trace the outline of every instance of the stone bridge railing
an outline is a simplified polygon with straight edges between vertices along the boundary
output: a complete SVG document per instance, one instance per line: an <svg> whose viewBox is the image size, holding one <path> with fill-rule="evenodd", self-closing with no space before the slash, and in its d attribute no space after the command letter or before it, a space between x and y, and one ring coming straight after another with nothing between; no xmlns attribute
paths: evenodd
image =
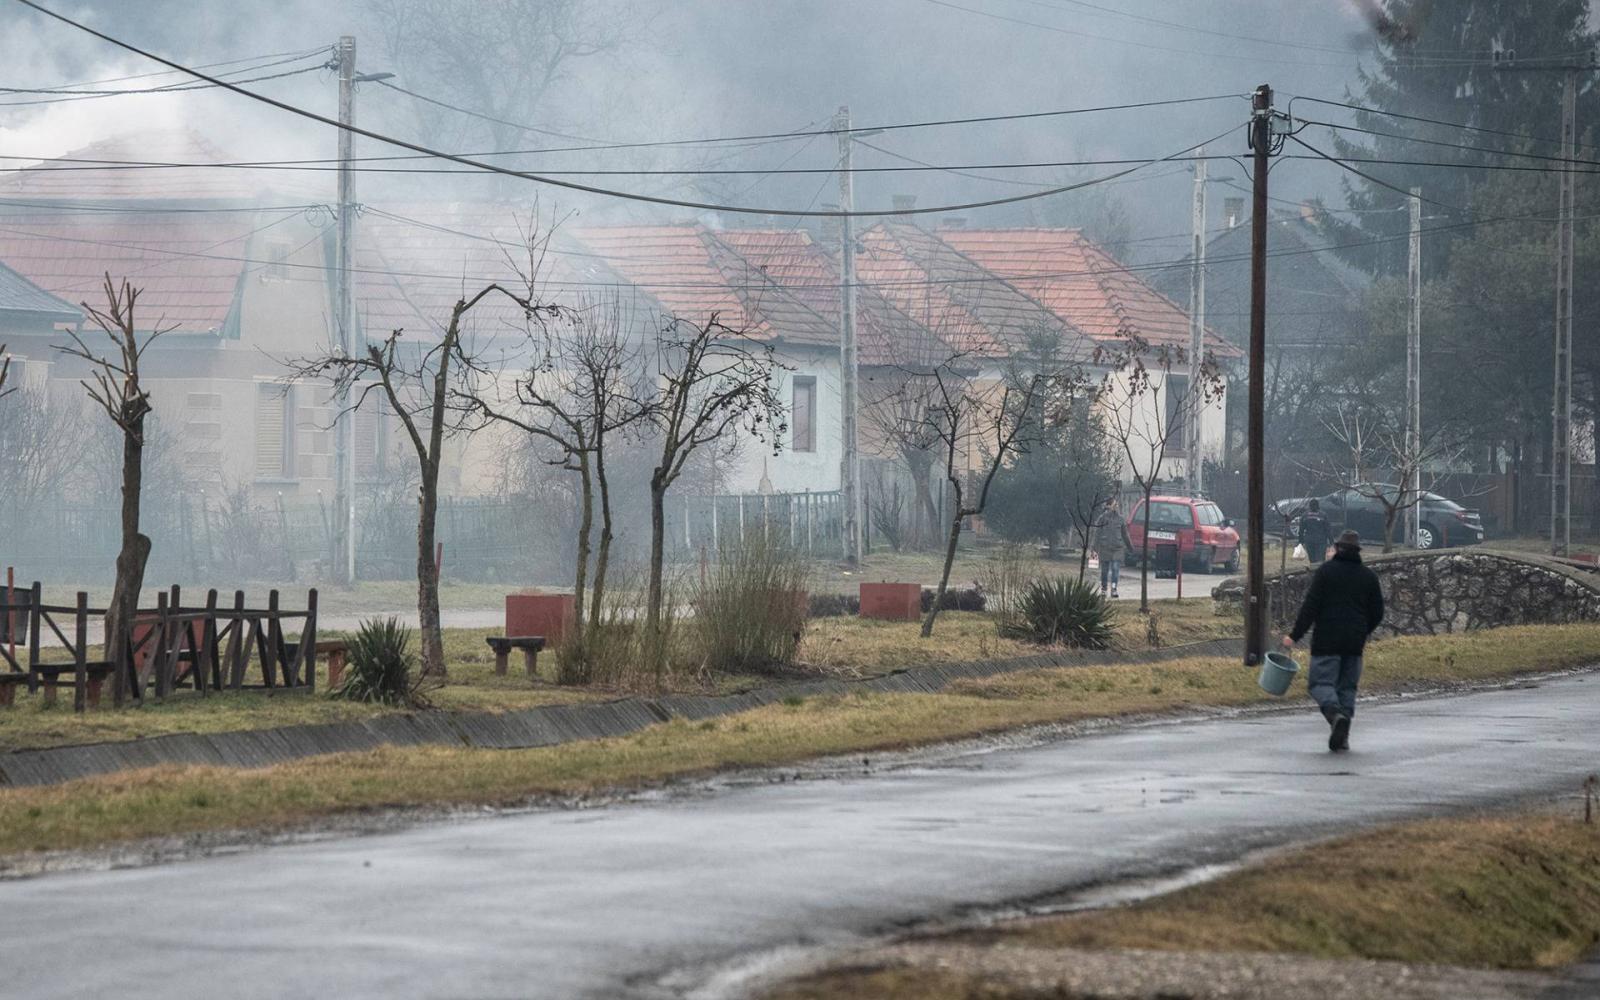
<svg viewBox="0 0 1600 1000"><path fill-rule="evenodd" d="M1600 574L1576 564L1547 558L1476 549L1437 553L1402 553L1366 556L1367 565L1379 576L1388 611L1378 634L1437 634L1521 624L1557 624L1600 620ZM1292 567L1285 575L1268 568L1269 614L1276 632L1290 627L1310 582L1312 570ZM1212 590L1220 605L1242 608L1244 589L1242 578L1231 578Z"/></svg>

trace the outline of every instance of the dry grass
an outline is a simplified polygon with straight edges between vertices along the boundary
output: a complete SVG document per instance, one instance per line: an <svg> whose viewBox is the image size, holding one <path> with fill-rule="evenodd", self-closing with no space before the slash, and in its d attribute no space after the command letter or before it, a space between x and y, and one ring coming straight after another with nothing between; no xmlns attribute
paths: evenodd
<svg viewBox="0 0 1600 1000"><path fill-rule="evenodd" d="M1063 917L1037 919L940 939L957 945L1087 950L1153 949L1170 951L1291 953L1329 959L1369 959L1508 969L1548 969L1577 961L1600 941L1600 827L1546 814L1427 821L1388 828L1298 850L1216 881L1132 906ZM863 964L816 974L769 994L766 1000L847 1000L871 997L886 1000L1018 1000L1056 995L1043 982L1021 986L960 971Z"/></svg>
<svg viewBox="0 0 1600 1000"><path fill-rule="evenodd" d="M1231 660L1193 659L1155 665L1052 669L960 684L939 695L856 695L798 701L698 723L676 721L621 738L520 751L402 748L314 758L262 770L169 767L91 778L52 787L0 789L0 853L81 847L166 833L243 827L278 828L345 811L377 807L517 802L541 793L580 793L626 787L734 767L783 764L821 755L888 750L1042 723L1210 706L1243 705L1267 700L1247 671ZM1369 691L1457 679L1483 679L1591 663L1600 644L1600 626L1518 627L1451 639L1402 639L1374 645L1369 661Z"/></svg>

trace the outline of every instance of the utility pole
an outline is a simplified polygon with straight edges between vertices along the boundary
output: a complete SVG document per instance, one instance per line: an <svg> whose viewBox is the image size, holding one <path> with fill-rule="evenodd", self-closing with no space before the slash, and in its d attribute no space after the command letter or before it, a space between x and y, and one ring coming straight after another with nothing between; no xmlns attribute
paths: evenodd
<svg viewBox="0 0 1600 1000"><path fill-rule="evenodd" d="M858 428L858 385L859 369L856 339L856 283L853 220L849 213L853 212L852 138L848 106L841 106L835 119L840 151L839 191L842 212L841 223L841 369L842 449L841 492L844 511L843 538L844 558L849 565L858 566L862 558L862 522Z"/></svg>
<svg viewBox="0 0 1600 1000"><path fill-rule="evenodd" d="M1572 382L1572 316L1573 310L1575 177L1572 171L1575 155L1577 70L1570 68L1564 73L1561 154L1563 161L1559 175L1559 218L1556 293L1555 367L1554 374L1551 527L1551 553L1564 558L1569 553L1570 541Z"/></svg>
<svg viewBox="0 0 1600 1000"><path fill-rule="evenodd" d="M1268 623L1265 582L1264 397L1265 366L1269 159L1273 152L1273 94L1271 86L1262 84L1253 93L1249 136L1253 159L1252 243L1248 407L1248 512L1247 541L1248 547L1245 664L1258 665L1264 658Z"/></svg>
<svg viewBox="0 0 1600 1000"><path fill-rule="evenodd" d="M1207 162L1205 158L1205 146L1197 149L1192 206L1193 242L1191 257L1189 376L1189 392L1194 393L1200 382L1204 343L1205 285L1205 247ZM1198 408L1187 425L1186 443L1189 489L1194 496L1200 496L1204 487L1203 457L1201 453L1203 408Z"/></svg>
<svg viewBox="0 0 1600 1000"><path fill-rule="evenodd" d="M1420 352L1421 316L1421 187L1411 187L1409 196L1410 224L1408 272L1409 307L1407 332L1406 423L1405 444L1408 467L1405 488L1407 495L1401 499L1406 502L1405 545L1417 547L1418 513L1421 491L1420 451L1421 446Z"/></svg>
<svg viewBox="0 0 1600 1000"><path fill-rule="evenodd" d="M1559 72L1563 73L1561 162L1558 174L1558 236L1551 464L1551 554L1562 558L1569 553L1570 537L1572 390L1572 318L1573 312L1575 181L1574 172L1578 75L1600 71L1600 53L1590 51L1585 61L1559 64L1518 65L1516 51L1496 51L1493 58L1496 71L1538 72Z"/></svg>
<svg viewBox="0 0 1600 1000"><path fill-rule="evenodd" d="M336 394L335 449L335 509L331 563L336 581L347 586L355 583L354 492L354 415L346 412L349 394L342 389ZM354 342L351 273L352 249L354 235L353 134L348 128L340 128L338 138L336 261L336 331L340 355L351 356ZM341 36L337 52L339 87L338 115L341 125L354 126L354 109L356 42L354 36Z"/></svg>

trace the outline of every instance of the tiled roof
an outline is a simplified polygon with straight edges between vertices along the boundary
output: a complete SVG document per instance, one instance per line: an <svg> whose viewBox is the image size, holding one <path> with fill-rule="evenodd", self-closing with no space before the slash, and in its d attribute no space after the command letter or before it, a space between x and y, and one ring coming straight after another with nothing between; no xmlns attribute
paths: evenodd
<svg viewBox="0 0 1600 1000"><path fill-rule="evenodd" d="M101 285L108 271L114 279L126 277L142 290L137 317L142 330L160 323L182 333L218 333L226 325L243 270L249 236L260 224L253 213L191 214L152 212L97 213L0 205L0 260L47 292L69 302L99 302Z"/></svg>
<svg viewBox="0 0 1600 1000"><path fill-rule="evenodd" d="M352 293L362 328L370 339L379 339L398 328L414 336L425 330L432 336L441 335L456 301L495 281L518 293L527 291L524 275L537 271L538 291L544 300L590 298L614 289L627 293L626 282L608 266L575 246L565 233L557 233L534 266L529 256L530 210L493 202L430 202L422 203L378 203L358 217ZM504 297L491 297L467 316L466 330L488 336L523 331L525 321L516 306Z"/></svg>
<svg viewBox="0 0 1600 1000"><path fill-rule="evenodd" d="M332 196L332 174L284 172L240 167L123 167L116 164L130 162L173 164L240 162L195 132L180 129L133 132L117 135L36 164L0 179L0 199L95 201L216 201L258 203L288 195L322 203Z"/></svg>
<svg viewBox="0 0 1600 1000"><path fill-rule="evenodd" d="M938 237L991 272L1003 278L1069 324L1103 344L1134 336L1156 347L1187 348L1190 341L1189 314L1074 229L1032 229L940 230ZM1234 357L1238 350L1208 330L1207 347L1220 356Z"/></svg>
<svg viewBox="0 0 1600 1000"><path fill-rule="evenodd" d="M1049 310L1009 281L986 270L984 265L939 236L908 223L886 222L872 227L860 235L861 248L856 257L859 281L872 286L904 313L927 326L956 351L980 356L999 357L1027 349L1034 335L1056 336L1064 357L1087 360L1091 350L1083 333L1071 321Z"/></svg>
<svg viewBox="0 0 1600 1000"><path fill-rule="evenodd" d="M76 323L82 315L78 308L40 288L10 268L0 264L0 313L22 314L49 323Z"/></svg>
<svg viewBox="0 0 1600 1000"><path fill-rule="evenodd" d="M836 347L840 340L839 319L842 309L839 260L803 230L791 228L778 230L738 229L721 231L716 235L771 285L775 294L766 294L758 301L762 306L777 301L776 290L800 304L822 325L812 337L819 345ZM857 341L860 364L876 366L889 365L922 366L936 363L949 354L949 348L935 337L929 329L903 312L876 288L858 284L856 297Z"/></svg>

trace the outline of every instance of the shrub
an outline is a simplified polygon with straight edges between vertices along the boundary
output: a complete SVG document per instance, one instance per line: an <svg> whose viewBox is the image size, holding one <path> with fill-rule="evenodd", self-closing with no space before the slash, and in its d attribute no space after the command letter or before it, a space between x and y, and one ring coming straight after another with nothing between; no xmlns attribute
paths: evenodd
<svg viewBox="0 0 1600 1000"><path fill-rule="evenodd" d="M986 609L1004 617L1011 614L1031 583L1040 577L1040 563L1032 545L1007 542L984 562L976 582L984 598Z"/></svg>
<svg viewBox="0 0 1600 1000"><path fill-rule="evenodd" d="M691 633L702 669L731 673L777 671L793 665L809 610L805 597L808 572L807 562L788 546L755 532L724 546L714 568L696 590L694 601L696 619Z"/></svg>
<svg viewBox="0 0 1600 1000"><path fill-rule="evenodd" d="M947 588L940 606L940 611L960 611L983 612L987 606L987 598L981 590L974 588ZM922 592L921 603L921 610L924 614L931 610L936 590L926 587Z"/></svg>
<svg viewBox="0 0 1600 1000"><path fill-rule="evenodd" d="M369 620L362 622L356 634L348 643L346 675L335 696L357 701L397 705L418 705L421 701L411 677L414 658L409 649L411 636L410 629L400 625L395 617L382 620Z"/></svg>
<svg viewBox="0 0 1600 1000"><path fill-rule="evenodd" d="M1095 586L1072 577L1058 577L1035 581L1027 587L1019 599L1016 610L1001 626L1006 636L1040 643L1061 644L1076 648L1109 649L1114 637L1115 612Z"/></svg>
<svg viewBox="0 0 1600 1000"><path fill-rule="evenodd" d="M832 594L812 594L809 599L809 617L814 618L847 616L860 614L860 600L858 595Z"/></svg>

